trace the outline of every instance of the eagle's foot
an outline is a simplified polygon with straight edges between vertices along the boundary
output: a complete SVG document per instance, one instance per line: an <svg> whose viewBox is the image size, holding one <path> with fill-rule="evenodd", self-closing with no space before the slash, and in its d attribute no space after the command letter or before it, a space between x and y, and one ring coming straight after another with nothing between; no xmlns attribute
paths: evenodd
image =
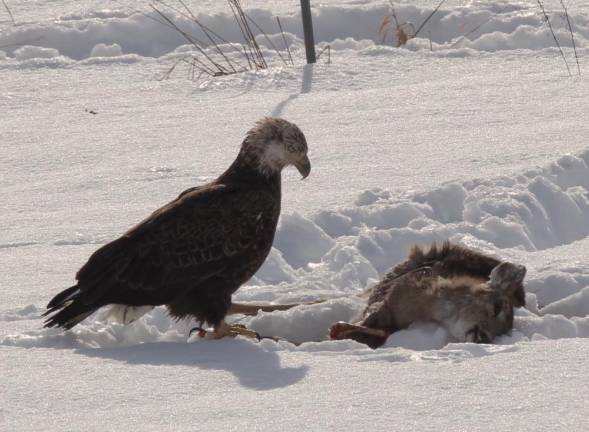
<svg viewBox="0 0 589 432"><path fill-rule="evenodd" d="M239 324L230 325L223 321L216 326L215 325L212 332L201 327L195 327L190 332L190 336L197 331L198 337L208 340L217 340L226 337L235 337L239 335L251 338L261 339L260 335L255 331L248 329L244 326Z"/></svg>
<svg viewBox="0 0 589 432"><path fill-rule="evenodd" d="M340 321L334 324L330 329L330 339L335 340L348 339L352 333L360 333L368 335L373 336L381 337L386 339L389 334L385 331L380 329L376 329Z"/></svg>

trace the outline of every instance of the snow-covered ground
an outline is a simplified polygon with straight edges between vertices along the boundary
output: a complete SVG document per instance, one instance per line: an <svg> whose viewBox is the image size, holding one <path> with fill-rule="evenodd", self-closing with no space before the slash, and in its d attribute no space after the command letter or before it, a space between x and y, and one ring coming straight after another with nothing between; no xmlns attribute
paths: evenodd
<svg viewBox="0 0 589 432"><path fill-rule="evenodd" d="M403 430L584 430L589 412L585 395L589 379L584 371L589 343L589 128L586 109L589 87L584 73L589 51L589 5L580 1L568 2L582 74L578 76L573 50L558 1L545 3L574 77L570 77L535 2L457 1L445 3L419 37L401 49L382 42L377 29L390 8L387 1L314 1L315 33L320 46L331 44L331 62L305 66L297 1L247 1L248 13L280 44L273 17L279 14L295 57L295 66L284 66L260 36L271 69L223 77L188 80L189 69L180 65L167 80L158 80L190 48L179 34L153 21L154 13L138 2L26 1L10 3L17 27L0 7L0 174L3 202L0 214L0 430L119 430L127 426L150 430L346 430L365 428ZM71 285L75 272L98 246L114 238L187 187L213 179L233 160L243 136L256 119L267 115L282 116L298 124L307 136L314 171L303 183L294 170L283 176L283 213L273 249L264 267L235 297L240 301L280 303L329 299L326 303L261 315L241 321L264 335L281 336L303 344L236 339L213 342L186 339L191 322L172 322L160 308L128 327L105 323L101 311L69 333L41 329L43 306L57 291ZM352 341L324 341L330 323L349 319L363 307L355 295L404 258L411 245L449 239L527 266L527 309L517 311L514 331L491 345L454 344L442 329L426 322L390 336L385 347L374 351ZM240 41L223 1L189 2L201 20L232 42ZM419 25L439 2L400 2L395 9L399 18ZM197 34L196 26L176 15L181 26Z"/></svg>

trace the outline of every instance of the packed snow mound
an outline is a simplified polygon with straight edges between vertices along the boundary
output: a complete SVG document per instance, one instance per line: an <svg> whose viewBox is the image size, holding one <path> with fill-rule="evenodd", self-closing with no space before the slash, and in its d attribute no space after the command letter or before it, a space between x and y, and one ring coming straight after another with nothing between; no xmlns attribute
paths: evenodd
<svg viewBox="0 0 589 432"><path fill-rule="evenodd" d="M76 60L97 56L95 49L101 46L119 46L122 52L147 57L159 57L179 51L186 53L190 49L184 36L144 3L121 2L119 10L91 11L66 15L50 22L32 23L11 27L0 33L0 47L4 47L9 57L19 58L15 53L22 41L33 41L39 47L56 50L63 55ZM411 50L435 51L437 55L466 56L481 52L524 49L529 50L553 49L556 45L541 11L535 3L516 3L500 1L485 2L469 2L465 5L442 6L429 20L418 36L405 46ZM385 3L377 5L362 4L337 6L317 5L312 9L316 42L320 45L330 44L333 50L355 49L359 51L374 50L375 45L395 46L397 42L393 25L382 25L384 20L391 15L391 7ZM194 11L199 22L219 35L215 40L227 52L239 56L243 37L228 7L226 12L199 10ZM257 28L253 28L258 42L272 58L274 45L285 52L284 41L275 20L276 12L264 9L248 9L247 13L267 35L263 36ZM186 14L164 7L163 12L180 29L206 48L212 44L199 25ZM430 16L434 8L401 3L394 8L399 22L414 30ZM287 41L301 56L303 35L300 13L287 12L281 19ZM561 46L572 47L570 33L560 8L556 4L547 10L552 26ZM589 37L589 23L583 10L577 10L571 7L569 12L574 28L576 46L581 49L586 48ZM209 47L208 55L223 62L215 48Z"/></svg>
<svg viewBox="0 0 589 432"><path fill-rule="evenodd" d="M35 46L31 46L27 45L19 48L14 51L14 55L17 60L27 60L37 58L54 58L59 56L59 50L52 48L46 48Z"/></svg>
<svg viewBox="0 0 589 432"><path fill-rule="evenodd" d="M4 311L3 313L0 313L0 321L15 321L35 319L39 318L42 312L34 305L29 305L22 308Z"/></svg>
<svg viewBox="0 0 589 432"><path fill-rule="evenodd" d="M299 268L312 262L318 262L335 244L334 240L327 235L323 230L311 221L298 214L284 215L281 220L281 235L276 238L275 247L281 251L286 261L294 268ZM313 244L312 248L307 247L309 244Z"/></svg>
<svg viewBox="0 0 589 432"><path fill-rule="evenodd" d="M329 327L338 320L349 321L362 312L364 303L357 295L403 259L414 244L425 245L449 239L498 257L528 265L526 309L517 310L514 331L495 340L499 345L512 345L518 342L546 338L589 337L589 262L568 261L566 266L530 267L526 259L532 254L550 253L551 249L578 242L586 243L589 236L589 150L577 156L567 155L548 165L508 177L446 184L437 189L398 198L383 190L364 191L352 207L319 212L309 218L296 213L283 215L277 230L274 246L266 262L250 282L237 292L233 299L240 302L291 303L325 302L299 306L287 311L260 314L255 317L232 317L264 336L276 336L302 344L298 349L320 351L359 349L364 352L365 347L350 341L325 342ZM106 348L149 342L185 342L194 323L171 321L163 308L157 308L138 321L128 326L104 323L106 311L101 311L68 333L52 330L41 330L4 337L1 344L28 347ZM445 330L432 323L417 323L408 329L392 334L384 348L423 351L438 350L452 342ZM7 311L0 319L6 320L37 319L40 310L32 304L20 310ZM276 349L296 349L286 343L280 343Z"/></svg>
<svg viewBox="0 0 589 432"><path fill-rule="evenodd" d="M111 45L103 44L105 43L101 43L94 46L91 52L90 57L114 57L122 55L122 50L119 45L115 43Z"/></svg>

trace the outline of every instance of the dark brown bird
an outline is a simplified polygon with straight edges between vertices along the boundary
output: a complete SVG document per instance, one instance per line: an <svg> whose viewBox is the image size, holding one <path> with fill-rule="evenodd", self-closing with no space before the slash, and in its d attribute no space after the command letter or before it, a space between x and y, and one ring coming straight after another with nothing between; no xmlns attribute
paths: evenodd
<svg viewBox="0 0 589 432"><path fill-rule="evenodd" d="M224 320L231 305L232 294L257 271L264 261L271 248L280 212L281 198L281 172L284 167L294 165L305 179L309 175L311 167L307 154L306 138L296 125L280 118L266 118L261 120L248 133L234 162L221 176L211 183L186 190L179 197L159 209L119 238L98 249L76 275L77 284L56 295L47 306L45 327L59 327L70 329L103 306L114 305L110 313L125 323L131 322L155 306L166 305L171 315L176 318L193 317L214 327L214 337L222 337L233 333Z"/></svg>
<svg viewBox="0 0 589 432"><path fill-rule="evenodd" d="M459 245L446 242L441 246L433 245L428 250L417 246L412 249L407 260L397 266L378 283L367 290L363 295L367 300L367 307L355 324L340 322L330 328L331 339L352 339L375 348L383 344L391 333L406 328L415 321L434 321L444 326L455 340L490 343L494 337L509 332L513 326L513 308L526 305L523 281L527 269L523 266L500 261Z"/></svg>

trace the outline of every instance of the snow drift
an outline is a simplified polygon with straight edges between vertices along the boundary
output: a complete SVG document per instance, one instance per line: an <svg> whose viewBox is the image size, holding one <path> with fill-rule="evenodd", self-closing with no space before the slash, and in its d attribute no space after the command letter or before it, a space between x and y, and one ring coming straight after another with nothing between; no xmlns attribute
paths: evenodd
<svg viewBox="0 0 589 432"><path fill-rule="evenodd" d="M587 233L587 79L568 76L535 2L448 0L414 41L397 50L390 32L384 44L377 30L389 9L389 1L327 0L312 2L318 45L332 45L332 62L305 68L298 1L246 0L247 11L280 49L284 45L273 16L281 18L296 66L284 67L263 37L258 37L271 69L191 82L181 68L166 81L156 80L175 62L193 51L177 33L153 21L146 2L83 0L5 2L13 9L16 27L0 5L0 69L4 80L0 99L0 159L3 199L0 256L2 305L0 309L0 430L119 430L132 423L145 431L182 430L268 430L273 431L391 429L402 431L493 430L585 430L589 411L583 396L589 380L583 368L588 347L589 237ZM233 156L245 129L263 115L283 116L298 123L308 136L315 173L303 184L288 171L284 178L283 224L264 268L237 293L240 301L279 303L328 299L323 303L241 320L264 335L279 334L304 344L236 339L213 342L187 339L192 322L173 322L161 307L128 327L105 322L101 311L71 332L41 330L45 301L68 284L87 256L183 189L213 179ZM406 254L408 244L448 238L528 267L526 309L518 310L514 331L491 345L449 344L444 329L422 322L391 336L385 346L375 351L352 341L323 341L331 322L352 317L363 307L356 295ZM232 29L224 0L188 1L198 15L231 42L234 57L242 37ZM567 1L582 71L587 57L588 2ZM400 20L420 24L439 1L394 2ZM558 1L543 2L573 70L570 40ZM198 29L178 14L171 15L191 32Z"/></svg>
<svg viewBox="0 0 589 432"><path fill-rule="evenodd" d="M247 285L241 288L235 297L239 301L281 303L304 302L327 299L324 303L298 307L288 311L260 314L240 321L263 335L279 336L294 342L324 341L329 326L340 319L348 321L362 310L362 301L355 296L404 258L412 244L424 245L448 239L473 247L495 256L528 265L527 309L517 310L515 328L511 335L500 337L496 343L508 344L541 338L589 337L589 265L582 265L574 271L539 271L526 262L526 253L544 251L586 238L589 234L589 151L576 156L566 155L546 167L533 169L510 177L447 184L435 190L417 193L404 199L393 198L386 191L376 190L363 192L353 207L320 212L308 218L299 214L283 215L272 251L267 261ZM26 347L108 347L148 342L185 341L192 322L176 323L168 318L163 308L159 308L138 322L126 327L114 324L104 325L105 312L99 312L68 335L54 330L42 330L4 337L0 343ZM449 343L448 335L438 326L419 324L391 336L386 346L425 350L438 349ZM4 320L36 318L39 307L31 304L21 310L11 311L0 318ZM339 347L360 348L355 342L345 341L334 345ZM335 342L323 343L329 351ZM313 350L320 350L322 345L315 344Z"/></svg>
<svg viewBox="0 0 589 432"><path fill-rule="evenodd" d="M117 10L109 9L64 15L52 22L28 24L8 28L0 34L0 47L12 58L23 61L34 55L43 58L59 54L75 60L81 60L96 56L109 46L108 55L133 54L144 57L163 57L176 51L185 52L191 49L182 35L165 23L159 15L145 6L144 10L138 10L135 3L121 3ZM541 12L534 3L509 3L492 1L471 3L465 6L444 6L434 14L418 37L406 46L411 50L430 50L430 43L438 55L467 56L477 52L489 52L505 50L543 50L555 48L554 41ZM366 48L373 44L395 46L394 28L384 37L378 30L384 18L390 14L390 6L384 2L379 5L361 5L323 6L314 10L315 39L320 45L330 44L334 50ZM216 31L225 40L217 39L218 43L242 44L243 38L229 10L221 11L195 10L197 18L203 25ZM283 5L275 5L275 12L264 9L248 9L247 13L266 33L268 37L257 35L258 43L268 50L268 55L272 56L270 40L283 50L283 41L274 17L281 12ZM289 10L282 13L281 20L289 44L301 51L302 30L300 14ZM401 4L396 6L395 12L400 21L412 23L415 28L425 21L434 9L417 5ZM172 10L164 9L177 26L207 47L210 42L197 24L186 15ZM577 47L586 49L589 36L589 23L582 10L570 8L571 19L573 23ZM566 22L556 7L548 11L552 25L562 46L571 48L572 44ZM26 56L17 54L18 46L24 42L38 49L27 48ZM225 51L239 51L225 45ZM211 49L209 55L216 56L215 50Z"/></svg>

